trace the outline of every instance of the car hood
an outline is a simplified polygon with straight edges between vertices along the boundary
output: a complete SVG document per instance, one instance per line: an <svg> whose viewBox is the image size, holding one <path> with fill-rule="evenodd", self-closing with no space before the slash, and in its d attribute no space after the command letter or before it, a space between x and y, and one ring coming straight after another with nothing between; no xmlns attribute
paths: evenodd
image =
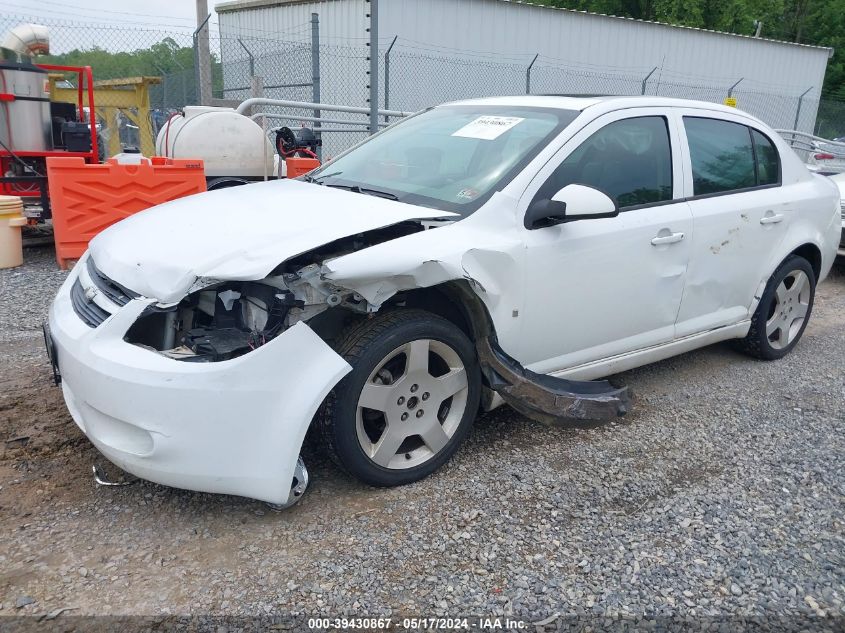
<svg viewBox="0 0 845 633"><path fill-rule="evenodd" d="M127 288L163 303L178 302L202 278L225 280L252 280L264 278L279 264L289 258L341 238L411 220L456 217L453 213L414 206L377 197L294 180L277 180L203 193L172 201L132 215L99 234L90 242L89 253L102 273Z"/></svg>

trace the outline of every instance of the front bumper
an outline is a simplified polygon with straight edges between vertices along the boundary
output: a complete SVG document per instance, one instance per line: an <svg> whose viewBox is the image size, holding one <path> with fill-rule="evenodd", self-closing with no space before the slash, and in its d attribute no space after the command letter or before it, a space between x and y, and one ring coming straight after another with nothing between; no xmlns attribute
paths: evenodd
<svg viewBox="0 0 845 633"><path fill-rule="evenodd" d="M282 505L288 500L299 451L310 421L327 393L352 368L304 323L298 323L265 345L241 357L217 363L190 363L174 360L124 341L124 334L151 300L135 298L94 329L82 322L72 307L69 291L76 278L76 270L67 279L49 310L49 326L59 367L64 398L74 421L104 456L128 473L165 485L199 491L240 495Z"/></svg>

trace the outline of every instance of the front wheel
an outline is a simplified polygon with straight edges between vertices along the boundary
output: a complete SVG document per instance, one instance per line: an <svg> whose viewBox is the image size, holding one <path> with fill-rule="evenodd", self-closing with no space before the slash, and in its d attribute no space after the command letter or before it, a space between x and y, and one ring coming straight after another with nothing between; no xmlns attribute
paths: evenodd
<svg viewBox="0 0 845 633"><path fill-rule="evenodd" d="M456 451L467 435L478 410L481 386L481 376L473 345L462 331L447 320L422 310L400 310L378 315L355 326L342 335L336 347L353 369L336 387L328 397L319 422L322 437L338 463L349 472L367 484L384 487L407 484L424 478L445 463Z"/></svg>
<svg viewBox="0 0 845 633"><path fill-rule="evenodd" d="M769 360L782 358L793 349L802 335L809 319L813 306L816 282L814 270L807 260L797 255L791 255L781 264L769 280L759 304L752 318L752 324L747 336L738 343L740 350L758 358Z"/></svg>

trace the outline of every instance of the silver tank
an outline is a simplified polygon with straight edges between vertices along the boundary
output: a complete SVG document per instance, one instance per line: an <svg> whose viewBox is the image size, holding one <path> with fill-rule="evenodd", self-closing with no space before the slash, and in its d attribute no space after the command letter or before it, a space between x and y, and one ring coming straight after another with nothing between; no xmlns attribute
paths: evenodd
<svg viewBox="0 0 845 633"><path fill-rule="evenodd" d="M47 72L31 63L30 55L49 52L47 28L39 25L23 24L6 33L0 42L0 95L14 95L12 100L0 99L0 141L13 152L42 152L52 150L51 120Z"/></svg>

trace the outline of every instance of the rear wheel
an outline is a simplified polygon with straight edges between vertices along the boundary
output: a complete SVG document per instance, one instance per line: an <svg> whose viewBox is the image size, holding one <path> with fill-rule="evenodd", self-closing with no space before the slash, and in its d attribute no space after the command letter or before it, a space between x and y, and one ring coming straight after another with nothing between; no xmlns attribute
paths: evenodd
<svg viewBox="0 0 845 633"><path fill-rule="evenodd" d="M737 344L741 350L755 357L768 360L781 358L791 351L800 339L808 322L813 306L816 282L814 270L807 260L797 255L792 255L781 264L770 279L752 319L752 324L747 336Z"/></svg>
<svg viewBox="0 0 845 633"><path fill-rule="evenodd" d="M341 336L337 349L353 368L328 397L320 422L321 435L339 464L365 483L376 486L394 486L414 482L433 472L451 457L466 437L478 409L481 380L474 347L466 336L449 321L422 310L403 310L378 315L354 327Z"/></svg>

